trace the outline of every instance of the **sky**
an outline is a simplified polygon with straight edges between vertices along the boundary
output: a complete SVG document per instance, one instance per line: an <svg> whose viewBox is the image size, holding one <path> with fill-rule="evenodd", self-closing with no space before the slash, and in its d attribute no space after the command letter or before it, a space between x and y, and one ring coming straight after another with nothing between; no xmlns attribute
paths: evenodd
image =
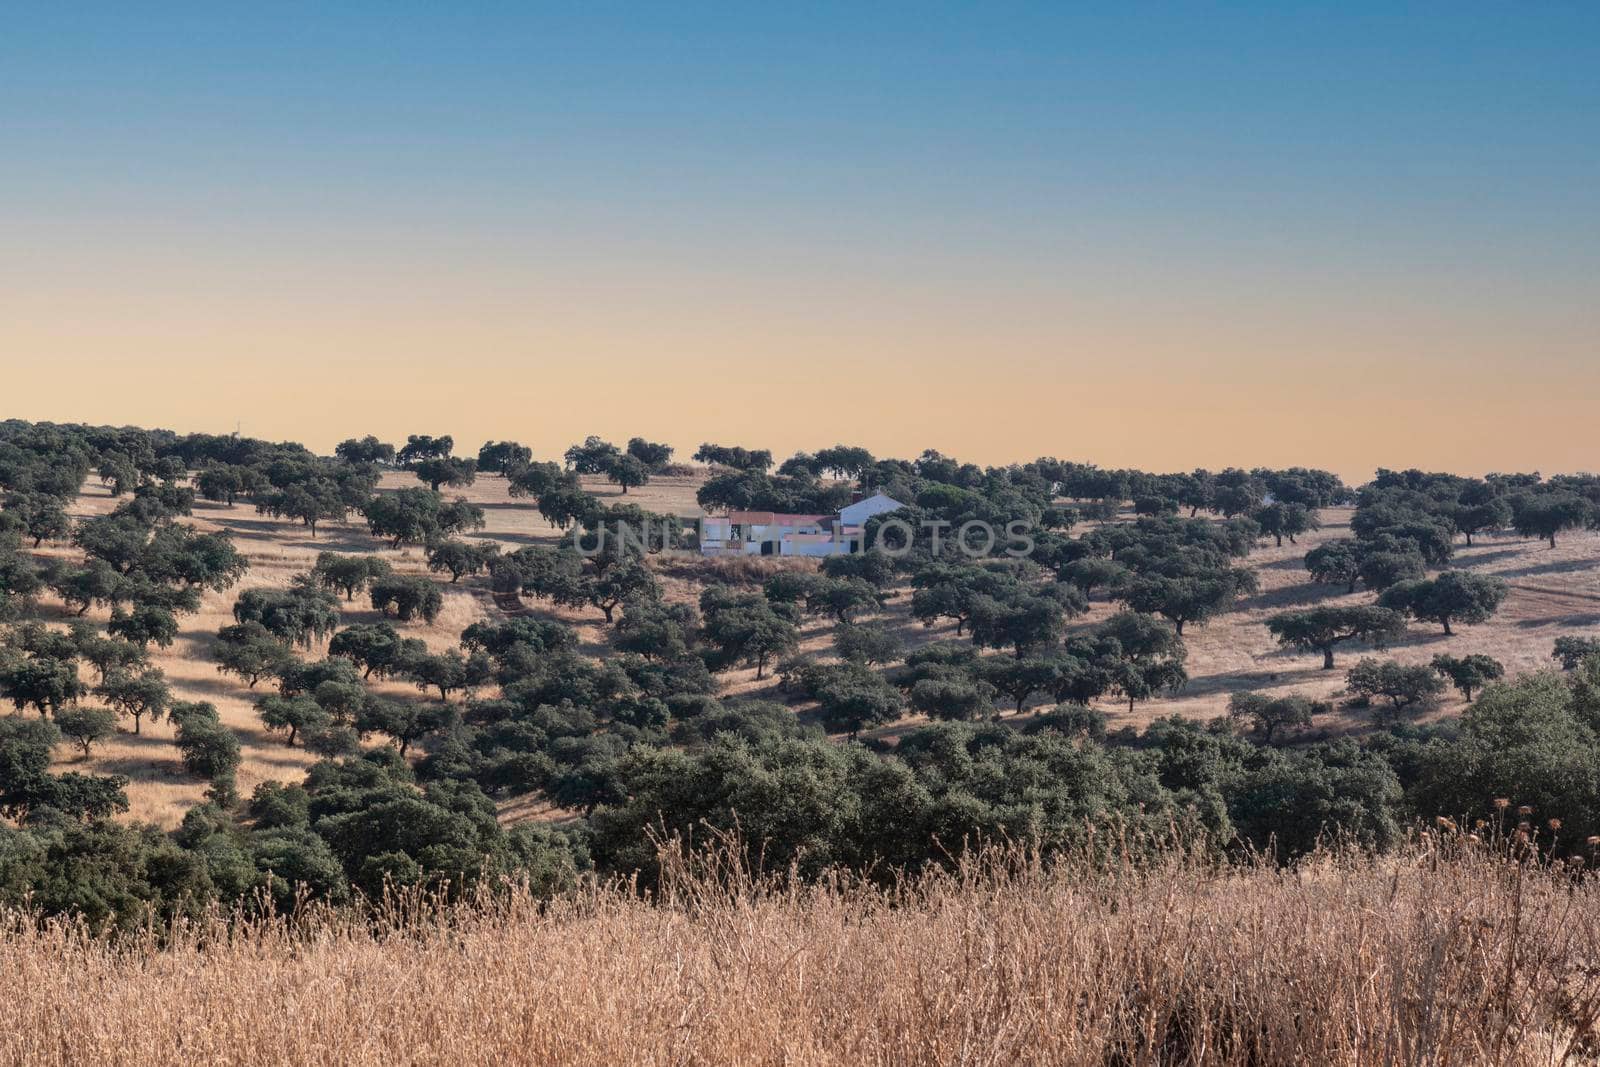
<svg viewBox="0 0 1600 1067"><path fill-rule="evenodd" d="M781 455L843 442L902 457L930 448L983 464L1046 456L1155 470L1305 464L1364 480L1377 466L1483 471L1600 469L1600 4L1293 4L364 4L5 4L0 17L0 417L129 424L299 440L323 451L347 436L452 433L465 451L486 439L518 439L549 458L585 435L766 447Z"/></svg>

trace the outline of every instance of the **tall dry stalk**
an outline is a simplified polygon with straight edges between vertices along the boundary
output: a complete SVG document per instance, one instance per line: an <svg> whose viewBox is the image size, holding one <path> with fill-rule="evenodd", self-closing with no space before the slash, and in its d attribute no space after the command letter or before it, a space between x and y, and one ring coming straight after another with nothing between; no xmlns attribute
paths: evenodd
<svg viewBox="0 0 1600 1067"><path fill-rule="evenodd" d="M547 904L515 889L448 906L416 897L396 899L373 913L309 911L293 919L207 920L109 941L73 923L9 914L0 926L0 1063L9 1064L747 1064L1553 1064L1594 1058L1600 1002L1600 890L1566 870L1442 834L1384 860L1326 853L1295 869L1217 867L1182 855L1144 864L1054 863L1011 849L883 889L842 877L809 886L748 871L734 851L664 856L661 883L647 896L623 886L593 886Z"/></svg>

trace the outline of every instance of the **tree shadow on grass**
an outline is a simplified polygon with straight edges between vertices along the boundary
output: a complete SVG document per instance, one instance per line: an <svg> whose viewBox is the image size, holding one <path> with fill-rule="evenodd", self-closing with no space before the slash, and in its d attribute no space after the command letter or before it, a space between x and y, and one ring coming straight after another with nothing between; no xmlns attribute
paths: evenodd
<svg viewBox="0 0 1600 1067"><path fill-rule="evenodd" d="M1235 602L1234 611L1244 611L1309 607L1344 595L1343 588L1310 582L1292 585L1246 597Z"/></svg>
<svg viewBox="0 0 1600 1067"><path fill-rule="evenodd" d="M1600 569L1600 559L1582 559L1580 560L1554 561L1497 572L1498 577L1509 579L1555 574L1569 574Z"/></svg>
<svg viewBox="0 0 1600 1067"><path fill-rule="evenodd" d="M272 689L268 679L263 678L254 689L250 689L244 682L219 674L214 677L185 678L172 681L173 688L192 692L196 691L207 696L252 700L271 693Z"/></svg>
<svg viewBox="0 0 1600 1067"><path fill-rule="evenodd" d="M561 531L552 531L550 535L541 536L505 531L496 531L489 533L480 534L479 539L510 543L526 546L539 546L554 547L558 542L561 535Z"/></svg>
<svg viewBox="0 0 1600 1067"><path fill-rule="evenodd" d="M1519 620L1515 625L1522 629L1539 629L1547 627L1558 627L1572 629L1592 628L1600 625L1600 614L1575 614L1571 615L1551 616Z"/></svg>
<svg viewBox="0 0 1600 1067"><path fill-rule="evenodd" d="M317 537L311 537L308 529L297 524L273 519L256 519L224 515L212 520L236 538L269 543L280 548L298 548L322 551L372 552L384 547L361 527L335 524L320 525Z"/></svg>
<svg viewBox="0 0 1600 1067"><path fill-rule="evenodd" d="M1387 648L1412 648L1448 642L1452 639L1451 635L1444 634L1442 630L1410 630L1403 636L1392 640L1387 643ZM1458 630L1455 636L1460 637L1462 631Z"/></svg>
<svg viewBox="0 0 1600 1067"><path fill-rule="evenodd" d="M1338 672L1321 670L1320 656L1313 665L1308 657L1295 653L1296 658L1308 660L1303 666L1222 672L1217 674L1191 678L1180 693L1182 697L1206 696L1220 692L1230 692L1265 688L1272 689L1306 683Z"/></svg>
<svg viewBox="0 0 1600 1067"><path fill-rule="evenodd" d="M170 780L186 780L191 778L180 759L144 759L133 757L114 757L99 761L98 773L120 775L134 781L157 779Z"/></svg>
<svg viewBox="0 0 1600 1067"><path fill-rule="evenodd" d="M1468 568L1476 568L1504 560L1524 558L1525 552L1517 549L1495 549L1484 552L1477 551L1487 546L1475 545L1458 548L1453 559L1456 565Z"/></svg>

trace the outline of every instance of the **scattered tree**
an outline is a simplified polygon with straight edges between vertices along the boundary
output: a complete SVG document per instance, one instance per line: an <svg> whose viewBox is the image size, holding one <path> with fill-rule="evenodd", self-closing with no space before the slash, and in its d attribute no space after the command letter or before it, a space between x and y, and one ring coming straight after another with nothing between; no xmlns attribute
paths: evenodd
<svg viewBox="0 0 1600 1067"><path fill-rule="evenodd" d="M1451 570L1443 572L1435 579L1420 579L1401 582L1387 589L1379 598L1379 605L1421 620L1440 623L1447 636L1453 634L1452 623L1476 624L1487 621L1498 609L1509 591L1503 579L1468 572Z"/></svg>
<svg viewBox="0 0 1600 1067"><path fill-rule="evenodd" d="M1276 697L1256 692L1233 693L1229 706L1229 715L1236 719L1246 720L1265 743L1272 744L1284 732L1310 727L1314 715L1331 710L1328 704L1297 695Z"/></svg>
<svg viewBox="0 0 1600 1067"><path fill-rule="evenodd" d="M1322 607L1281 613L1266 620L1266 626L1281 645L1307 651L1321 652L1324 657L1324 669L1333 670L1335 665L1334 652L1338 645L1353 641L1365 643L1380 650L1405 633L1405 620L1400 614L1388 608L1361 606L1357 607Z"/></svg>
<svg viewBox="0 0 1600 1067"><path fill-rule="evenodd" d="M1460 692L1466 702L1471 703L1474 694L1490 683L1504 677L1505 671L1503 664L1484 654L1472 654L1462 657L1441 654L1434 657L1430 665L1434 671L1447 680Z"/></svg>
<svg viewBox="0 0 1600 1067"><path fill-rule="evenodd" d="M115 713L107 709L81 705L58 709L54 716L55 725L64 737L80 750L83 759L89 758L92 746L113 735L117 717Z"/></svg>
<svg viewBox="0 0 1600 1067"><path fill-rule="evenodd" d="M443 597L435 583L424 577L394 574L371 582L370 597L372 607L387 616L392 615L403 622L418 617L431 624L437 617L443 606Z"/></svg>
<svg viewBox="0 0 1600 1067"><path fill-rule="evenodd" d="M1347 684L1349 691L1360 699L1370 702L1381 698L1389 701L1387 718L1394 720L1405 709L1421 703L1441 692L1446 684L1429 666L1406 666L1393 661L1382 661L1368 658L1360 660L1347 674Z"/></svg>

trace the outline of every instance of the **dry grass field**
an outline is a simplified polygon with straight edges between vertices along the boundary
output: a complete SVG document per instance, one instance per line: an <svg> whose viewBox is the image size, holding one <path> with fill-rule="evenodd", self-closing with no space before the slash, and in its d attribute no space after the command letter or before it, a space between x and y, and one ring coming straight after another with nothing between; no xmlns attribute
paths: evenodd
<svg viewBox="0 0 1600 1067"><path fill-rule="evenodd" d="M230 926L219 920L115 942L91 938L71 924L0 915L0 1062L21 1067L87 1065L444 1065L864 1064L1533 1065L1593 1062L1600 1051L1600 888L1503 852L1431 835L1384 861L1321 856L1296 869L1209 867L1172 854L1153 869L1065 862L1047 869L1015 854L884 891L833 883L808 888L763 881L726 868L669 866L658 900L596 885L546 905L514 892L459 908L397 907L373 923L346 912Z"/></svg>
<svg viewBox="0 0 1600 1067"><path fill-rule="evenodd" d="M183 617L184 633L170 649L156 651L155 662L166 672L178 699L212 701L245 747L238 785L245 796L262 780L297 780L313 759L301 749L287 747L263 729L252 707L256 693L216 670L207 651L216 628L230 622L232 602L244 587L281 584L310 567L318 551L380 552L399 570L425 574L421 549L388 550L358 523L327 524L314 539L296 523L260 516L244 503L233 508L201 501L192 520L202 529L227 529L250 560L250 572L235 590L206 594L201 612ZM1181 693L1142 704L1133 711L1111 699L1101 702L1113 728L1174 714L1203 719L1224 713L1230 694L1244 689L1327 698L1342 690L1344 669L1365 652L1341 649L1339 671L1322 671L1320 657L1279 650L1261 622L1275 611L1319 602L1354 603L1372 598L1312 583L1300 563L1306 551L1322 540L1348 535L1349 509L1331 509L1323 513L1323 530L1280 548L1266 542L1248 560L1260 580L1260 592L1242 601L1234 612L1186 632L1191 680ZM1502 661L1512 674L1548 668L1550 647L1558 636L1600 629L1600 534L1568 533L1554 550L1542 541L1491 537L1457 551L1456 564L1507 579L1512 592L1498 615L1486 625L1462 628L1450 639L1429 625L1414 625L1408 638L1384 654L1405 662L1425 662L1438 652L1485 652ZM171 828L202 795L205 783L183 772L168 723L146 723L140 736L121 731L80 767L63 746L61 760L75 768L129 777L130 817ZM553 543L558 535L526 500L509 498L502 478L486 476L460 494L484 508L488 526L476 536L512 549L530 543ZM439 649L453 645L466 625L502 612L480 577L445 587L446 607L434 624L408 623L405 631ZM698 478L659 478L625 496L602 479L586 480L585 488L609 500L625 501L658 511L692 515ZM731 571L696 558L656 562L668 596L693 599L705 579ZM898 631L910 646L954 636L953 623L928 629L907 615L907 594L901 591L873 621ZM598 653L605 643L599 614L527 605L518 610L548 612L578 626L586 649ZM722 675L726 693L783 699L774 678L755 679L753 668ZM813 617L804 624L803 655L828 655L832 626ZM91 480L72 510L79 516L109 511L114 501ZM1332 732L1360 729L1366 722L1357 712L1338 711L1319 726ZM344 624L375 620L378 614L360 599L344 605ZM508 819L549 814L540 806L523 800L505 808ZM1453 691L1422 717L1455 714L1463 706ZM914 716L867 736L890 738L918 724ZM41 607L45 619L64 625L68 613L47 598ZM1089 625L1115 610L1098 599L1080 625ZM389 473L384 488L416 484L410 474ZM405 682L374 682L394 692L416 693ZM754 566L759 576L772 560Z"/></svg>

